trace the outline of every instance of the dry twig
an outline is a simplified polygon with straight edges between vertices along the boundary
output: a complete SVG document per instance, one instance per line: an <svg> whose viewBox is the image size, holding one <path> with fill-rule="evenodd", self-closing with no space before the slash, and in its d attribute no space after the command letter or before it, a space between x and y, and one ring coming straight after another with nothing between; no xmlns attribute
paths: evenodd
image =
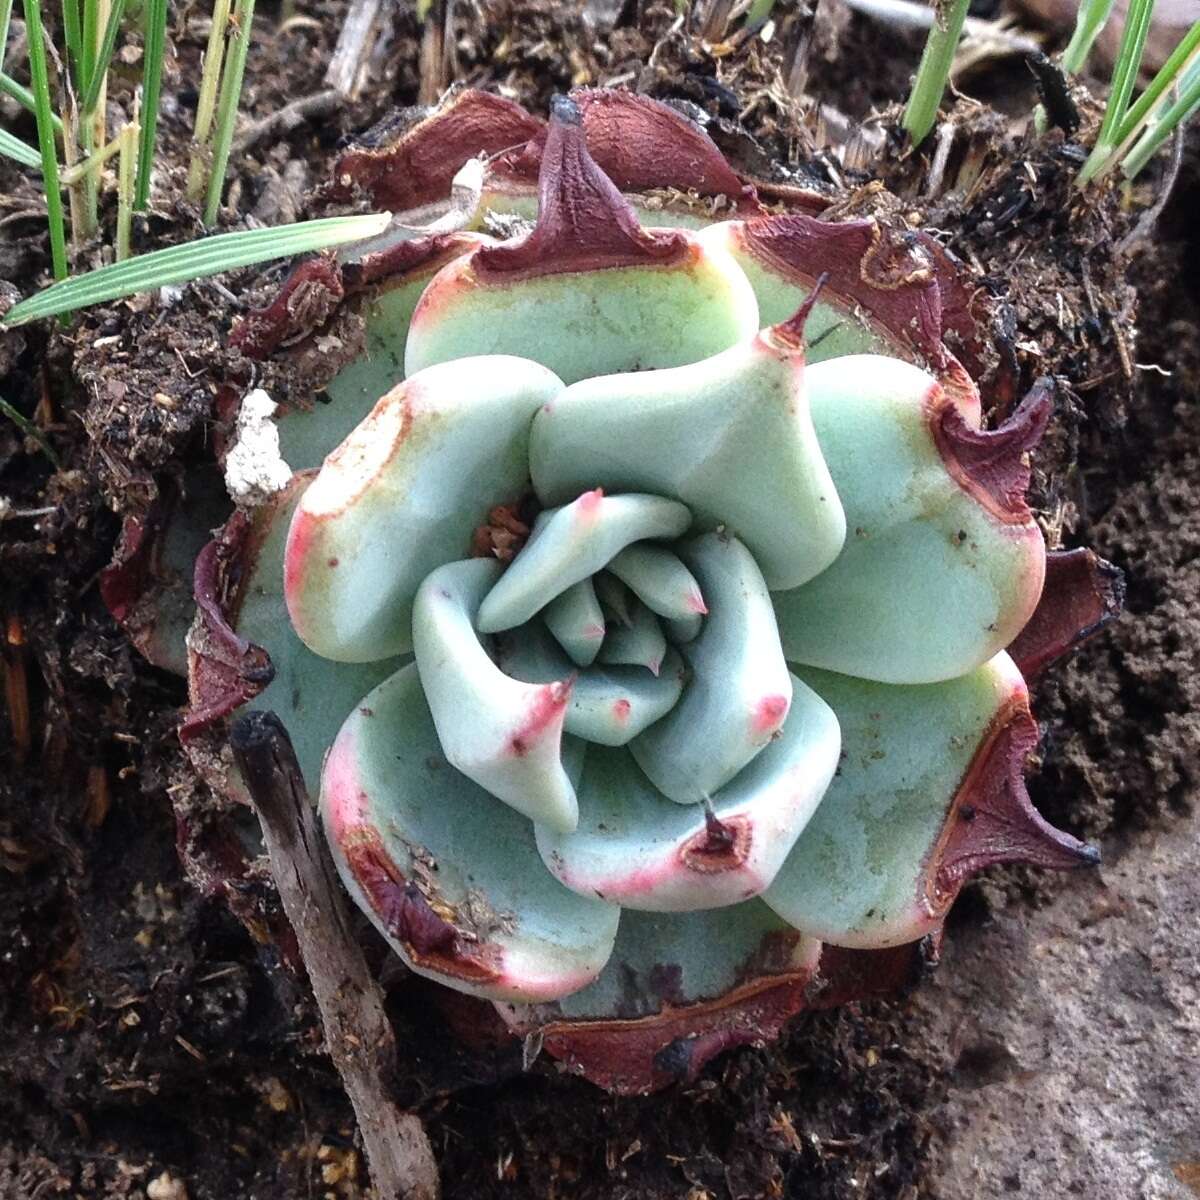
<svg viewBox="0 0 1200 1200"><path fill-rule="evenodd" d="M335 88L328 88L320 92L301 97L272 112L266 117L247 126L234 142L234 152L241 153L261 140L289 133L307 120L328 115L341 105L344 99L343 94Z"/></svg>
<svg viewBox="0 0 1200 1200"><path fill-rule="evenodd" d="M230 742L260 819L273 875L286 913L294 929L324 1025L327 1047L354 1108L375 1186L383 1200L436 1200L440 1191L436 1165L428 1138L418 1116L398 1108L387 1084L395 1069L395 1036L384 1011L381 992L352 933L343 898L285 727L273 712L249 712L234 722Z"/></svg>
<svg viewBox="0 0 1200 1200"><path fill-rule="evenodd" d="M356 98L357 85L362 67L370 53L369 40L379 15L383 0L353 0L346 14L340 35L324 77L324 83L350 99Z"/></svg>

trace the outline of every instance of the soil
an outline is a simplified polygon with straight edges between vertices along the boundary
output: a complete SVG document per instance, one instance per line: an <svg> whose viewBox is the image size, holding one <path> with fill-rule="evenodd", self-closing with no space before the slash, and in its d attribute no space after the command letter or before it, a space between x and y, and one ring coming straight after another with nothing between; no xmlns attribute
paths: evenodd
<svg viewBox="0 0 1200 1200"><path fill-rule="evenodd" d="M1193 409L1200 384L1200 162L1187 158L1154 230L1137 222L1164 182L1164 167L1131 194L1081 198L1069 188L1079 151L1062 133L1022 143L995 110L957 101L958 144L943 185L930 187L928 156L905 156L883 117L884 151L866 170L844 165L822 143L837 114L805 115L786 87L801 74L816 101L857 118L902 96L920 45L826 4L812 23L785 5L776 39L715 58L655 0L620 5L612 32L598 34L573 5L493 0L459 19L453 78L502 88L535 106L571 83L617 81L704 107L727 154L780 160L836 184L845 210L887 207L930 229L977 269L1002 313L989 393L1001 409L1038 374L1065 382L1053 428L1037 459L1035 499L1051 540L1090 545L1128 572L1127 616L1040 684L1037 710L1046 730L1034 797L1052 821L1101 843L1107 865L1089 874L1054 877L1002 870L967 888L951 918L941 967L908 996L799 1017L778 1045L725 1054L694 1084L645 1099L614 1099L540 1061L523 1072L519 1049L468 1050L449 1035L423 989L372 953L387 985L401 1050L400 1098L426 1119L448 1197L679 1199L1038 1196L1174 1198L1200 1195L1200 878L1195 811L1200 713L1200 446ZM219 889L185 877L176 850L174 805L218 806L185 764L175 734L184 685L141 659L100 601L96 579L111 557L122 520L208 455L231 318L269 293L282 268L254 268L172 294L92 311L70 327L35 326L0 341L0 394L42 427L63 468L0 420L0 589L8 730L0 756L0 1196L16 1200L63 1196L209 1199L363 1195L366 1179L348 1103L321 1044L320 1022L306 984L287 969L269 932L280 910L265 867L236 882L240 921ZM418 98L420 29L407 6L393 23L362 98L236 155L225 220L277 222L308 215L339 140ZM250 122L320 88L344 6L303 1L259 10L243 105ZM145 248L196 236L196 211L178 201L206 25L201 8L175 10L156 210L137 232ZM39 192L0 159L0 276L28 290L48 269ZM1000 62L975 79L981 95L1026 87L1024 67ZM1085 133L1098 107L1080 91ZM811 48L799 68L791 52L802 34ZM4 111L6 126L28 136L22 116Z"/></svg>

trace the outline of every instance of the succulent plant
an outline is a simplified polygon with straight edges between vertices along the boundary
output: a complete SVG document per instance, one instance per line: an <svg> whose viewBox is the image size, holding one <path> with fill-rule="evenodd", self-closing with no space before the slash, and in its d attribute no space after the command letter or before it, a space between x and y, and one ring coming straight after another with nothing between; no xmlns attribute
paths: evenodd
<svg viewBox="0 0 1200 1200"><path fill-rule="evenodd" d="M1051 416L1054 385L1043 380L995 427L982 429L979 391L961 359L977 363L976 302L956 265L932 240L869 220L822 221L801 210L825 204L801 188L743 180L697 127L670 107L624 93L584 91L555 101L548 126L500 98L465 91L415 125L343 157L334 190L361 189L403 213L394 236L347 256L302 262L271 306L247 317L234 335L245 354L307 379L321 402L284 413L278 427L292 480L264 506L236 513L196 562L197 620L189 639L191 707L183 732L200 766L234 795L240 787L220 744L224 718L244 704L275 709L290 731L348 891L411 970L493 1003L506 1025L613 1090L643 1091L693 1073L722 1046L773 1036L790 1014L888 987L934 953L944 915L966 877L994 862L1070 867L1096 862L1096 851L1046 823L1030 803L1021 773L1038 740L1025 678L1116 613L1116 573L1087 551L1050 555L1026 499L1030 452ZM491 156L466 188L458 169L478 155Z"/></svg>

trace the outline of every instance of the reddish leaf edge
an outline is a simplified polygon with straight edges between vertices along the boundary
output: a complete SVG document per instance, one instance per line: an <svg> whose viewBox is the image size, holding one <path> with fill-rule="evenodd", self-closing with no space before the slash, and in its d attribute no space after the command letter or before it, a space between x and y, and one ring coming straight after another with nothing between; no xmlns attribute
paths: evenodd
<svg viewBox="0 0 1200 1200"><path fill-rule="evenodd" d="M1018 407L1001 425L989 430L979 429L964 417L957 405L943 403L928 414L935 443L947 469L957 482L1003 524L1025 525L1033 518L1025 496L1032 476L1028 455L1042 439L1053 411L1056 386L1053 378L1043 377L1037 381Z"/></svg>
<svg viewBox="0 0 1200 1200"><path fill-rule="evenodd" d="M740 237L745 250L767 269L809 289L824 275L828 286L822 302L844 308L852 319L866 324L900 356L930 369L967 421L977 423L980 409L979 393L972 378L944 341L944 295L948 287L945 266L939 267L923 239L906 230L896 230L873 218L831 222L804 213L790 213L748 220L741 226Z"/></svg>
<svg viewBox="0 0 1200 1200"><path fill-rule="evenodd" d="M289 505L297 491L306 488L316 474L314 470L297 472L283 489L251 515L238 509L199 554L194 570L194 592L197 614L188 638L189 703L178 732L185 746L224 721L226 717L261 693L274 680L275 668L266 649L243 638L235 631L245 589L264 541L278 513Z"/></svg>
<svg viewBox="0 0 1200 1200"><path fill-rule="evenodd" d="M822 945L815 962L805 969L747 978L719 997L677 1007L667 1002L659 1013L630 1019L545 1020L538 1009L531 1020L527 1011L498 1003L495 1007L506 1027L516 1036L535 1041L568 1072L618 1095L645 1095L673 1085L694 1082L706 1065L721 1053L743 1045L763 1046L781 1037L790 1021L800 1014L901 992L916 985L937 964L942 932L940 926L921 939L899 947L867 951Z"/></svg>
<svg viewBox="0 0 1200 1200"><path fill-rule="evenodd" d="M1025 767L1039 745L1039 729L1023 687L1001 709L993 719L960 784L925 869L923 895L918 899L925 906L929 925L940 923L966 882L983 869L1000 864L1016 863L1048 869L1068 870L1100 865L1100 849L1050 825L1033 806L1025 782Z"/></svg>

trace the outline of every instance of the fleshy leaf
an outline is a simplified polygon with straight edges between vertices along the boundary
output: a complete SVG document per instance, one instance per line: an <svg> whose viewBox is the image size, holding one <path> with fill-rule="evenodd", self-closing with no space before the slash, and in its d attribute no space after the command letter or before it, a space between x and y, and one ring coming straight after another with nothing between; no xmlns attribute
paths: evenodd
<svg viewBox="0 0 1200 1200"><path fill-rule="evenodd" d="M430 284L413 317L405 355L409 375L433 363L480 353L513 353L544 363L568 382L609 372L669 366L698 361L753 334L757 327L757 305L745 277L724 251L703 249L695 238L678 230L654 234L641 228L631 207L588 154L576 105L562 96L556 100L540 168L538 221L530 234L493 247L484 247L444 269Z"/></svg>
<svg viewBox="0 0 1200 1200"><path fill-rule="evenodd" d="M649 1092L682 1079L692 1079L714 1055L729 1047L776 1037L787 1019L803 1007L821 955L820 943L805 937L779 920L760 900L728 908L683 914L624 912L609 965L592 985L556 1004L531 1006L496 1005L505 1022L520 1033L540 1032L545 1049L574 1071L610 1090L625 1094Z"/></svg>
<svg viewBox="0 0 1200 1200"><path fill-rule="evenodd" d="M814 423L847 516L846 548L829 569L802 588L773 596L785 651L791 660L883 682L924 683L960 676L987 661L1014 638L1032 614L1042 589L1045 555L1043 537L1023 498L1029 470L1024 454L1038 439L1050 411L1049 396L1037 389L1004 426L987 432L970 429L936 381L919 368L877 356L853 356L813 366L808 375Z"/></svg>
<svg viewBox="0 0 1200 1200"><path fill-rule="evenodd" d="M482 632L497 633L527 622L549 601L601 569L615 555L636 540L679 537L691 524L691 514L683 504L653 495L605 496L599 488L560 508L544 510L535 523L532 536L481 606L478 627Z"/></svg>
<svg viewBox="0 0 1200 1200"><path fill-rule="evenodd" d="M634 602L632 594L626 586L607 570L598 573L593 581L597 596L605 615L612 621L628 626L632 620L632 606Z"/></svg>
<svg viewBox="0 0 1200 1200"><path fill-rule="evenodd" d="M878 353L916 363L933 371L968 418L977 423L980 411L978 391L970 377L944 346L942 296L937 259L920 236L891 232L874 219L833 223L793 213L749 221L732 221L714 225L699 235L704 244L730 253L753 285L763 326L783 322L810 297L819 277L826 281L807 325L808 360L811 364L851 354Z"/></svg>
<svg viewBox="0 0 1200 1200"><path fill-rule="evenodd" d="M667 619L686 620L694 615L707 613L707 607L695 578L676 555L664 547L645 543L630 546L612 559L607 569L627 585L650 610Z"/></svg>
<svg viewBox="0 0 1200 1200"><path fill-rule="evenodd" d="M413 612L413 637L417 666L445 757L455 768L497 798L535 820L561 830L574 829L578 814L575 792L561 761L563 724L572 689L571 680L532 685L508 677L495 665L475 633L475 619L481 602L501 571L500 564L484 558L450 563L431 573L418 590Z"/></svg>
<svg viewBox="0 0 1200 1200"><path fill-rule="evenodd" d="M680 548L681 556L698 578L711 610L698 637L682 649L693 674L680 701L669 714L630 744L635 759L660 792L676 802L688 804L711 798L767 746L785 721L792 698L792 683L779 642L766 585L752 555L737 539L708 533Z"/></svg>
<svg viewBox="0 0 1200 1200"><path fill-rule="evenodd" d="M535 488L542 503L559 505L588 485L615 491L642 491L679 498L692 509L699 529L725 528L750 547L770 587L797 587L825 569L836 557L846 536L843 512L809 414L804 356L796 326L786 323L705 361L685 367L594 378L572 385L536 415L531 442L531 468Z"/></svg>
<svg viewBox="0 0 1200 1200"><path fill-rule="evenodd" d="M556 376L532 362L508 358L479 358L440 365L394 389L329 457L295 513L289 538L286 566L288 608L297 633L316 653L340 661L368 661L411 648L411 605L418 585L435 566L468 553L474 530L492 506L517 499L526 487L528 430L532 413L561 388Z"/></svg>
<svg viewBox="0 0 1200 1200"><path fill-rule="evenodd" d="M444 761L415 665L404 668L367 695L343 727L330 752L322 775L321 806L330 845L347 889L412 970L470 994L499 999L539 1001L565 996L594 980L610 954L620 915L615 907L571 893L550 876L538 859L530 822L480 789Z"/></svg>
<svg viewBox="0 0 1200 1200"><path fill-rule="evenodd" d="M369 663L338 663L314 655L295 634L288 619L283 583L285 547L292 514L314 473L298 474L267 510L255 512L256 523L263 522L252 567L245 576L235 629L248 639L266 649L276 670L272 683L249 702L248 707L276 712L288 732L312 796L317 794L322 760L342 723L366 693L411 660L407 654Z"/></svg>
<svg viewBox="0 0 1200 1200"><path fill-rule="evenodd" d="M655 615L644 604L636 603L632 606L629 624L617 624L609 629L598 657L603 664L640 666L657 675L665 657L667 646L661 623Z"/></svg>
<svg viewBox="0 0 1200 1200"><path fill-rule="evenodd" d="M764 899L785 919L808 934L844 947L886 947L914 941L938 925L965 879L986 864L1019 860L1047 867L1075 867L1097 862L1095 850L1050 827L1034 810L1023 785L1022 770L1038 739L1024 682L1008 655L1001 654L971 673L948 682L916 686L887 685L801 668L798 674L831 705L842 728L843 760L827 794Z"/></svg>
<svg viewBox="0 0 1200 1200"><path fill-rule="evenodd" d="M695 639L703 626L704 616L698 613L685 618L664 621L664 629L668 640L680 646Z"/></svg>
<svg viewBox="0 0 1200 1200"><path fill-rule="evenodd" d="M770 884L821 799L837 765L840 745L837 719L822 698L796 679L792 706L778 737L705 806L672 804L657 792L626 750L591 749L578 788L581 821L574 833L562 834L540 827L537 846L550 870L571 889L636 909L682 911L731 905L760 893Z"/></svg>
<svg viewBox="0 0 1200 1200"><path fill-rule="evenodd" d="M572 682L571 693L564 721L564 733L606 746L622 746L664 715L678 701L686 672L680 655L669 651L657 675L636 667L591 667L577 674L549 636L535 622L498 638L498 662L504 673L527 683Z"/></svg>
<svg viewBox="0 0 1200 1200"><path fill-rule="evenodd" d="M192 707L184 726L185 742L203 769L204 747L194 744L202 729L241 705L276 712L287 728L308 788L316 796L322 760L340 727L362 696L408 661L404 656L366 664L335 663L315 655L297 638L288 619L283 590L284 549L292 514L316 472L296 473L288 485L249 518L237 513L213 545L226 585L214 599L218 609L205 611L190 636L190 688ZM214 657L214 620L224 620L230 635L249 648L241 671L254 677L241 679L224 656ZM265 655L269 670L256 666L256 655Z"/></svg>
<svg viewBox="0 0 1200 1200"><path fill-rule="evenodd" d="M559 644L577 666L585 667L594 662L605 635L605 620L592 581L589 577L573 585L547 604L543 612L545 624Z"/></svg>
<svg viewBox="0 0 1200 1200"><path fill-rule="evenodd" d="M392 251L368 256L363 263L341 265L343 278L355 314L342 325L320 331L288 351L289 369L299 377L313 376L311 358L325 360L338 354L349 360L323 386L321 398L305 410L293 409L278 420L282 457L295 469L319 467L328 451L342 442L382 397L404 380L404 348L411 315L430 280L445 265L486 239L464 236L409 241ZM292 298L303 304L303 295Z"/></svg>

